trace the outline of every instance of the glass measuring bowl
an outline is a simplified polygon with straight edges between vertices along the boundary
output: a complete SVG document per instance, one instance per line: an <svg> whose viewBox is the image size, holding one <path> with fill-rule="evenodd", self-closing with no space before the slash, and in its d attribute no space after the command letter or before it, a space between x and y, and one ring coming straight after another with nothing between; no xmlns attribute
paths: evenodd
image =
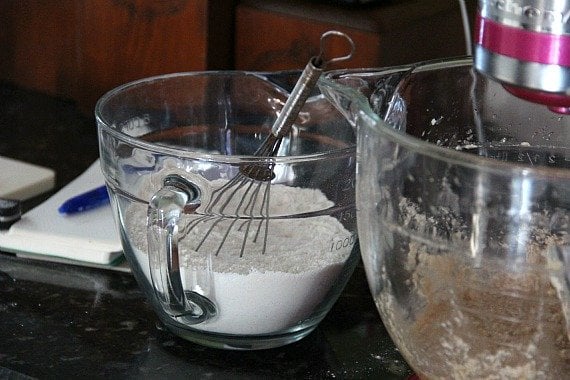
<svg viewBox="0 0 570 380"><path fill-rule="evenodd" d="M512 96L497 83L473 71L470 58L391 68L331 72L321 82L321 89L358 129L357 158L357 210L359 241L370 288L383 322L405 358L421 378L564 378L570 373L570 235L570 118Z"/></svg>
<svg viewBox="0 0 570 380"><path fill-rule="evenodd" d="M232 349L263 349L291 343L309 334L325 316L343 289L358 259L354 202L355 136L349 124L317 90L307 101L289 135L283 139L277 157L256 157L252 155L268 133L299 73L202 72L182 73L143 79L114 89L99 100L96 109L102 166L126 257L138 282L163 323L179 336L204 345ZM268 174L263 180L248 178L247 173L250 168L261 168ZM222 193L220 189L234 178L240 178L239 184Z"/></svg>

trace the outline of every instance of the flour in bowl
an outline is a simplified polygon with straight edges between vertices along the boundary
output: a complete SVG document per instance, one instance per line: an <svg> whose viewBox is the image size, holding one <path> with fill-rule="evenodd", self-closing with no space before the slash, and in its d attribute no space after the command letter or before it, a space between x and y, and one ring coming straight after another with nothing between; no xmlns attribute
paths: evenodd
<svg viewBox="0 0 570 380"><path fill-rule="evenodd" d="M210 222L196 223L180 242L181 276L185 289L198 292L214 302L218 313L213 319L191 326L195 329L217 333L245 335L273 334L302 325L307 319L323 317L351 272L353 265L346 265L356 242L356 235L347 229L335 218L327 214L333 203L319 190L276 185L271 185L271 196L269 204L269 231L264 254L262 248L263 239L254 239L255 228L249 229L246 247L241 258L239 252L246 231L232 224L233 218L224 218L215 223ZM136 204L125 216L132 247L138 263L146 277L146 281L151 281L147 254L146 205ZM196 215L185 215L179 225L187 226L201 216ZM230 230L222 249L217 252L220 240ZM197 242L209 233L204 243L196 251ZM234 199L241 199L239 194L233 194Z"/></svg>

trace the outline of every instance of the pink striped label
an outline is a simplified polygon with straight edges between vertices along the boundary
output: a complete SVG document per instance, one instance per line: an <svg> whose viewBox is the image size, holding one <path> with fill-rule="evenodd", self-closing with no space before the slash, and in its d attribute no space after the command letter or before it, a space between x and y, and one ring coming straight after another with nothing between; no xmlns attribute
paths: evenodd
<svg viewBox="0 0 570 380"><path fill-rule="evenodd" d="M570 66L570 36L566 35L557 35L544 33L540 33L503 25L488 19L482 18L479 13L476 18L475 31L475 43L494 53L514 58L523 61L566 66Z"/></svg>

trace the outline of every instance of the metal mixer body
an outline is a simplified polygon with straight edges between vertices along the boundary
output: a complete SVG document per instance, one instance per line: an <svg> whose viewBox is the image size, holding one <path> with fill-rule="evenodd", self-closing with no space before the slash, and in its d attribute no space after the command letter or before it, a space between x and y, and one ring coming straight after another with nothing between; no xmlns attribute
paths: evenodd
<svg viewBox="0 0 570 380"><path fill-rule="evenodd" d="M553 111L566 114L570 112L570 0L479 0L475 23L474 48L474 67L479 71L503 83L506 89L516 96L532 102L546 105Z"/></svg>

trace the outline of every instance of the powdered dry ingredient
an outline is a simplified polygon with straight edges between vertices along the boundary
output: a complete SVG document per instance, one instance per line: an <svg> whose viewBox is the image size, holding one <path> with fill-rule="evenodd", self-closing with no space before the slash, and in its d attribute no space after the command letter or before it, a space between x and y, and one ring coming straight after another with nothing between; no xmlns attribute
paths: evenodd
<svg viewBox="0 0 570 380"><path fill-rule="evenodd" d="M429 378L480 379L529 379L566 378L570 373L570 349L568 324L568 294L561 292L559 279L550 276L545 266L556 265L552 247L568 244L568 236L556 236L537 229L530 234L534 240L527 245L527 260L521 267L509 269L497 259L486 258L477 267L457 251L442 251L410 239L405 270L410 274L406 284L411 294L401 303L402 295L395 295L393 283L387 281L385 290L378 294L375 300L382 313L384 322L401 349L420 376ZM429 232L434 224L433 220L418 212L416 204L402 199L399 211L406 216L404 223L413 223L415 227ZM462 234L463 227L455 220L450 223L450 247L465 247L468 240ZM390 278L389 268L384 267L383 277ZM545 218L545 215L535 214L533 218Z"/></svg>
<svg viewBox="0 0 570 380"><path fill-rule="evenodd" d="M327 215L306 216L306 213L326 210L334 205L320 190L289 187L282 185L272 185L269 212L271 216L289 216L285 219L269 219L269 231L265 253L261 255L263 239L254 240L255 228L250 229L244 254L241 258L239 253L245 232L235 227L231 228L225 243L218 255L214 255L232 220L228 218L214 225L214 229L199 250L195 250L198 240L206 234L212 223L200 223L187 234L180 244L181 274L187 289L198 291L216 303L217 315L213 319L191 326L195 329L226 334L267 334L279 332L292 327L312 316L315 310L328 295L332 287L336 284L355 243L355 235L350 232L334 217ZM133 205L125 216L134 252L147 280L151 282L147 256L146 205ZM180 225L191 223L197 216L185 216ZM234 199L241 199L241 194L233 194ZM215 186L220 186L223 181L216 181Z"/></svg>

